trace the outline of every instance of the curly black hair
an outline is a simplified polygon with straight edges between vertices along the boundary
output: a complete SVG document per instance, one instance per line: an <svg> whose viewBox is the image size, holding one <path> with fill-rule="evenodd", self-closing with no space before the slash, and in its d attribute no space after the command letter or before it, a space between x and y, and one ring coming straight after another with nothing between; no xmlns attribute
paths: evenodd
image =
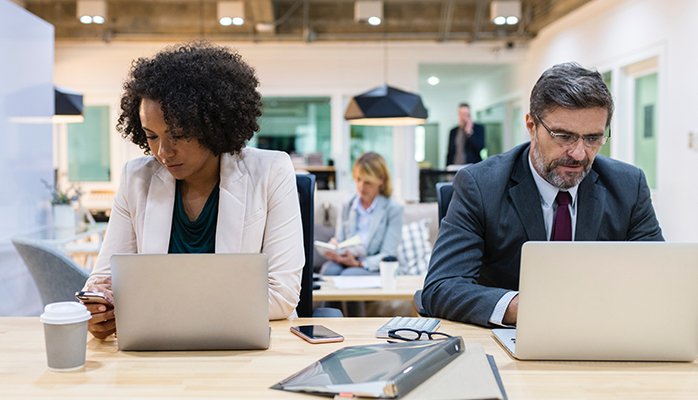
<svg viewBox="0 0 698 400"><path fill-rule="evenodd" d="M238 153L259 129L257 119L261 114L261 97L257 90L259 83L252 68L243 61L238 53L228 48L216 46L204 40L168 47L151 58L140 58L134 61L124 86L124 93L121 99L121 111L116 128L124 137L145 150L145 155L151 153L140 119L139 110L143 98L160 102L169 133L185 139L196 139L204 147L210 149L215 156L225 153Z"/></svg>

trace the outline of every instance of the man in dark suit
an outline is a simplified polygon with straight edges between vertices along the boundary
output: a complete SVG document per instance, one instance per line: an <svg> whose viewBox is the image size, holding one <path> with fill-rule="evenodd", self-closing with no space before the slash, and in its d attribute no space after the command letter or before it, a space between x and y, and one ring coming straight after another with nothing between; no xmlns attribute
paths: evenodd
<svg viewBox="0 0 698 400"><path fill-rule="evenodd" d="M485 138L484 126L473 122L471 118L469 105L466 102L459 105L458 113L459 117L459 125L450 131L448 152L446 165L459 165L471 163L476 163L482 160L479 152L484 148Z"/></svg>
<svg viewBox="0 0 698 400"><path fill-rule="evenodd" d="M591 241L664 240L651 202L649 189L643 172L635 167L597 154L600 148L609 139L603 135L610 124L613 111L612 97L600 74L583 68L574 62L554 66L543 74L533 88L526 123L532 141L476 165L460 170L454 180L454 193L447 214L442 222L432 256L422 295L423 309L430 315L489 327L515 325L517 315L521 245L526 241L557 240ZM564 269L564 260L560 260L560 267Z"/></svg>

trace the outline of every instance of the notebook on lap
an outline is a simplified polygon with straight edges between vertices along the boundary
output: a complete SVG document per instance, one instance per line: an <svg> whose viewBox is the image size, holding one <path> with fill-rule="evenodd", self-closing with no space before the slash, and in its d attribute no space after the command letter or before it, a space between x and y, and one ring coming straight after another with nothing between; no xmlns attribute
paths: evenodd
<svg viewBox="0 0 698 400"><path fill-rule="evenodd" d="M269 347L268 284L267 256L263 254L129 254L111 256L111 262L117 333L117 342L120 350L206 350L265 349Z"/></svg>
<svg viewBox="0 0 698 400"><path fill-rule="evenodd" d="M519 305L516 329L493 329L494 336L515 358L527 360L670 361L694 361L698 355L698 254L698 243L634 242L528 242L523 245L521 259Z"/></svg>

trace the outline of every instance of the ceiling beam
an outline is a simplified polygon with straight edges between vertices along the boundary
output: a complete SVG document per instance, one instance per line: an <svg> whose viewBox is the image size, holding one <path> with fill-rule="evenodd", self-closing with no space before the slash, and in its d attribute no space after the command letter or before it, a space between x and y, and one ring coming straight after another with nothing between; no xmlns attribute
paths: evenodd
<svg viewBox="0 0 698 400"><path fill-rule="evenodd" d="M482 32L482 28L484 20L484 15L487 3L488 5L491 0L478 0L476 5L475 18L475 26L471 37L469 42L474 42L479 40Z"/></svg>
<svg viewBox="0 0 698 400"><path fill-rule="evenodd" d="M577 9L590 1L591 0L553 0L547 8L541 11L541 7L534 4L532 8L532 21L528 23L526 27L529 32L538 32L543 28L558 19Z"/></svg>
<svg viewBox="0 0 698 400"><path fill-rule="evenodd" d="M439 41L447 41L450 33L454 10L455 8L455 0L444 0L442 4L442 9L439 27Z"/></svg>
<svg viewBox="0 0 698 400"><path fill-rule="evenodd" d="M270 24L273 26L275 21L272 0L247 0L244 5L251 10L252 20L254 24ZM257 34L274 34L276 31L275 26L274 29L266 31L258 31Z"/></svg>

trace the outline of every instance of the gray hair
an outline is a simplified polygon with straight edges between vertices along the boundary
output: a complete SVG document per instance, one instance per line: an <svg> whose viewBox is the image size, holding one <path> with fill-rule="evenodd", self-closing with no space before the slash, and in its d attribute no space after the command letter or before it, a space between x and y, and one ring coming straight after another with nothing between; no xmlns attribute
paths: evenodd
<svg viewBox="0 0 698 400"><path fill-rule="evenodd" d="M554 65L544 72L533 87L530 99L530 113L539 118L544 118L547 112L551 112L560 107L572 110L599 107L606 109L607 113L606 128L610 125L614 109L614 103L610 92L601 75L598 71L586 69L575 62Z"/></svg>

